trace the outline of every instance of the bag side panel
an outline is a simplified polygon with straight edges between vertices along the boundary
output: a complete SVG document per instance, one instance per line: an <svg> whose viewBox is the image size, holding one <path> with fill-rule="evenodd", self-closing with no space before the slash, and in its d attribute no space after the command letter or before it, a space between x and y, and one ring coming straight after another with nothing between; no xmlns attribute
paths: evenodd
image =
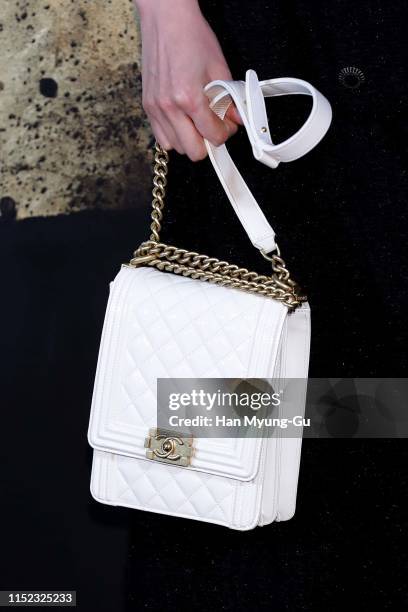
<svg viewBox="0 0 408 612"><path fill-rule="evenodd" d="M279 521L288 520L293 517L295 511L301 452L302 437L290 438L279 437L266 440L267 454L266 461L264 491L260 521L260 525L268 524L275 520ZM294 407L294 414L304 416L305 408L310 347L310 307L306 304L287 317L283 334L280 352L280 376L283 380L293 378L300 379L294 387L294 397L287 398Z"/></svg>

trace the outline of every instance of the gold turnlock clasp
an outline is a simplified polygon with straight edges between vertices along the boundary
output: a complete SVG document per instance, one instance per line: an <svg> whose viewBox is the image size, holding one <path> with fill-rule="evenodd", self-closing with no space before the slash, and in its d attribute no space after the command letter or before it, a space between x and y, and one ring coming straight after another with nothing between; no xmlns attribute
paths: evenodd
<svg viewBox="0 0 408 612"><path fill-rule="evenodd" d="M146 457L149 459L186 467L189 466L191 458L193 454L193 438L186 438L177 432L154 428L149 429L149 435L145 440L144 446L146 449Z"/></svg>

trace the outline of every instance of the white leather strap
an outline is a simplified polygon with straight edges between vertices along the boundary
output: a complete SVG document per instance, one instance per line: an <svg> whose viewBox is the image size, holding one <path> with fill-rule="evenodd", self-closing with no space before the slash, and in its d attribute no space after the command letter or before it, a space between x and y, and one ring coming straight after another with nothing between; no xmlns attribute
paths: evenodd
<svg viewBox="0 0 408 612"><path fill-rule="evenodd" d="M204 90L209 99L212 110L223 120L230 104L234 102L241 117L256 159L272 168L276 168L280 162L289 162L299 158L315 147L329 129L332 115L331 107L327 99L308 82L293 78L282 78L259 81L254 70L247 70L246 81L230 81L216 80L208 84ZM254 246L266 253L276 250L275 235L273 230L231 158L225 145L217 147L205 140L209 157L235 211ZM278 144L273 143L270 134L264 98L292 94L312 96L313 104L309 117L300 129L288 139Z"/></svg>

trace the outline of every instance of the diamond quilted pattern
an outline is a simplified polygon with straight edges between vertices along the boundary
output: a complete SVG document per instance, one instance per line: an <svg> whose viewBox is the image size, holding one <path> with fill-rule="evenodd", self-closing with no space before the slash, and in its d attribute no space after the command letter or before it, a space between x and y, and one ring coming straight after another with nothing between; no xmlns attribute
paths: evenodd
<svg viewBox="0 0 408 612"><path fill-rule="evenodd" d="M254 524L260 512L262 469L258 468L264 448L260 440L213 440L194 441L196 450L191 468L181 468L145 460L143 441L149 427L156 424L156 382L159 377L184 377L201 378L246 377L255 363L271 364L271 351L277 352L286 310L281 304L260 297L147 268L135 270L123 268L112 285L98 363L90 427L90 442L95 447L92 492L100 501L246 528Z"/></svg>
<svg viewBox="0 0 408 612"><path fill-rule="evenodd" d="M251 313L247 303L237 300L237 292L229 290L220 292L218 287L206 284L206 291L201 282L190 282L186 279L164 274L151 275L152 270L148 269L144 281L144 292L137 295L132 305L131 333L127 347L129 362L129 370L123 382L124 387L146 425L151 425L151 410L142 408L146 403L146 389L150 387L155 395L156 377L223 377L226 371L240 373L245 372L248 366L249 347L254 339L249 333L238 335L236 320L246 319L249 330L254 328L261 302L254 300ZM139 381L135 386L135 370L143 377L145 372L149 373L145 386ZM143 371L140 370L139 355L143 355Z"/></svg>
<svg viewBox="0 0 408 612"><path fill-rule="evenodd" d="M258 360L259 345L267 346L268 359L273 342L277 347L284 308L281 304L253 295L145 268L130 270L125 268L121 270L111 287L111 296L104 327L104 340L101 346L99 376L103 381L98 383L101 397L95 397L95 416L90 425L91 436L94 447L113 449L144 458L143 442L148 429L156 424L156 390L157 378L246 377L250 370L254 354ZM234 456L235 441L229 441L229 449L223 454L225 462L232 461L236 465L244 460ZM266 303L268 314L276 327L270 326L270 341L258 329L264 330ZM192 467L204 469L205 454L196 452ZM228 473L227 467L222 467L219 459L215 472ZM246 469L255 470L254 457ZM259 453L259 446L253 452L247 445L247 453Z"/></svg>
<svg viewBox="0 0 408 612"><path fill-rule="evenodd" d="M228 487L221 483L219 477L180 470L169 466L165 466L146 462L146 466L141 463L135 467L134 460L123 457L118 457L118 472L121 478L121 486L118 492L118 498L142 507L152 506L167 512L178 514L190 515L194 517L208 516L221 522L228 522L228 516L231 512L231 507L234 488L232 480Z"/></svg>

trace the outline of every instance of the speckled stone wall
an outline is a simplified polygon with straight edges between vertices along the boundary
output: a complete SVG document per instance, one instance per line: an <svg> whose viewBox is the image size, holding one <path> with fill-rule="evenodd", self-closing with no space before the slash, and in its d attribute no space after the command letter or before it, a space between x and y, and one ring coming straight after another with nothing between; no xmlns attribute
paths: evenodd
<svg viewBox="0 0 408 612"><path fill-rule="evenodd" d="M136 14L131 0L0 0L0 212L3 217L18 218L68 213L89 208L127 208L147 201L150 185L150 163L147 151L152 137L141 107L140 48Z"/></svg>

